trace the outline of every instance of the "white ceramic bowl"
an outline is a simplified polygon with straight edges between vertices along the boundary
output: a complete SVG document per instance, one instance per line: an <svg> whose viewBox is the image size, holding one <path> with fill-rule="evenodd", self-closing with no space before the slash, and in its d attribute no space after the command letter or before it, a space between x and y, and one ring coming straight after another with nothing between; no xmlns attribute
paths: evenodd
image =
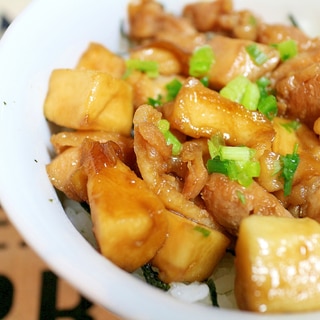
<svg viewBox="0 0 320 320"><path fill-rule="evenodd" d="M116 267L93 249L75 229L66 216L54 190L47 177L45 166L50 160L50 129L43 115L42 107L47 88L48 78L52 69L59 67L73 67L79 57L90 41L98 41L114 51L118 48L120 22L125 16L126 0L109 1L105 0L53 0L49 1L35 0L13 23L1 41L0 52L0 186L1 202L12 221L25 239L52 268L57 274L64 278L91 300L102 305L125 318L142 320L185 319L231 319L236 318L240 320L261 319L259 315L183 303L171 298ZM247 7L263 15L268 22L278 22L286 20L288 13L293 14L305 30L314 36L320 29L320 22L316 8L320 8L320 4L312 0L235 0L236 7ZM319 313L263 316L263 319L291 319L315 320L320 318ZM177 10L185 1L162 0L169 10Z"/></svg>

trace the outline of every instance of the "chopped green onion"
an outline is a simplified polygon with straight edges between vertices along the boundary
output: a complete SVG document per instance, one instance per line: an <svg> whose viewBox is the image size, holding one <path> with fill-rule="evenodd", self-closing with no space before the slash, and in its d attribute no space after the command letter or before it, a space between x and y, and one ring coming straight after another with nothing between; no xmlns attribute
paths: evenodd
<svg viewBox="0 0 320 320"><path fill-rule="evenodd" d="M209 289L211 301L213 306L215 307L219 307L218 301L218 297L217 293L216 286L212 278L209 278L206 282L207 285Z"/></svg>
<svg viewBox="0 0 320 320"><path fill-rule="evenodd" d="M227 85L220 90L220 94L224 97L233 101L241 104L245 107L250 110L256 110L257 108L260 97L259 89L257 84L252 82L244 76L240 75L228 82Z"/></svg>
<svg viewBox="0 0 320 320"><path fill-rule="evenodd" d="M167 101L171 101L175 99L175 98L179 92L182 86L182 82L177 79L174 79L166 85L167 93L168 91L167 97Z"/></svg>
<svg viewBox="0 0 320 320"><path fill-rule="evenodd" d="M280 171L281 173L282 167L280 159L281 158L274 160L272 166L273 164L273 175L277 175Z"/></svg>
<svg viewBox="0 0 320 320"><path fill-rule="evenodd" d="M221 146L220 149L219 153L222 160L226 160L245 161L249 161L252 157L252 150L254 149L251 149L245 146Z"/></svg>
<svg viewBox="0 0 320 320"><path fill-rule="evenodd" d="M195 230L201 233L204 237L208 237L210 234L211 233L210 230L207 229L203 227L199 226L195 226L194 229Z"/></svg>
<svg viewBox="0 0 320 320"><path fill-rule="evenodd" d="M260 175L260 163L257 161L250 160L252 161L237 161L231 162L231 164L228 169L229 170L228 175L228 176L231 180L235 180L239 182L239 184L243 185L243 186L247 187L251 184L253 180L252 178L257 177Z"/></svg>
<svg viewBox="0 0 320 320"><path fill-rule="evenodd" d="M257 25L257 21L255 16L253 15L251 15L249 19L249 24L252 26L256 26Z"/></svg>
<svg viewBox="0 0 320 320"><path fill-rule="evenodd" d="M200 81L205 87L208 87L209 85L209 78L206 76L205 76L201 78Z"/></svg>
<svg viewBox="0 0 320 320"><path fill-rule="evenodd" d="M207 169L209 173L220 173L225 175L228 176L228 173L229 161L227 160L222 161L219 156L216 157L207 161Z"/></svg>
<svg viewBox="0 0 320 320"><path fill-rule="evenodd" d="M241 103L241 100L248 84L250 80L244 76L237 76L237 77L228 82L227 85L220 90L220 94L224 97L231 100L235 102Z"/></svg>
<svg viewBox="0 0 320 320"><path fill-rule="evenodd" d="M271 82L268 78L265 77L259 78L256 83L257 83L260 93L260 99L258 104L257 109L262 113L270 120L271 120L277 115L278 111L278 109L276 97L269 92L268 88Z"/></svg>
<svg viewBox="0 0 320 320"><path fill-rule="evenodd" d="M161 131L165 138L167 145L172 145L172 155L176 156L180 154L182 148L182 144L181 143L177 138L177 137L173 135L173 134L170 130L170 125L169 121L165 119L161 119L160 121L159 119L158 126L159 130Z"/></svg>
<svg viewBox="0 0 320 320"><path fill-rule="evenodd" d="M268 59L268 56L261 50L260 49L256 43L254 43L249 45L245 48L250 57L255 64L260 66L261 65L265 63Z"/></svg>
<svg viewBox="0 0 320 320"><path fill-rule="evenodd" d="M288 132L293 132L297 130L301 125L302 124L298 121L293 120L293 121L288 122L286 123L282 123L281 126L285 128Z"/></svg>
<svg viewBox="0 0 320 320"><path fill-rule="evenodd" d="M269 94L268 89L268 87L271 83L270 79L269 79L266 77L262 77L260 78L256 81L256 82L258 86L260 93L263 97L265 95L267 96Z"/></svg>
<svg viewBox="0 0 320 320"><path fill-rule="evenodd" d="M237 190L236 193L241 203L244 204L246 203L246 199L245 196L241 191Z"/></svg>
<svg viewBox="0 0 320 320"><path fill-rule="evenodd" d="M253 178L260 176L260 162L252 160L246 161L226 160L222 160L219 156L213 159L209 159L207 162L207 168L209 173L214 173L214 172L223 174L229 177L230 180L234 180L243 186L247 187L253 182Z"/></svg>
<svg viewBox="0 0 320 320"><path fill-rule="evenodd" d="M241 100L241 104L247 108L249 110L256 110L257 108L258 103L260 99L260 94L258 86L254 83L250 82L248 84Z"/></svg>
<svg viewBox="0 0 320 320"><path fill-rule="evenodd" d="M159 95L158 96L156 99L154 98L149 97L147 103L155 108L156 108L162 105L162 97L163 96Z"/></svg>
<svg viewBox="0 0 320 320"><path fill-rule="evenodd" d="M299 154L297 153L298 145L296 144L294 148L294 150L292 154L288 154L280 157L281 165L282 165L281 174L284 180L284 195L286 196L290 195L292 187L294 176L295 173L299 164L300 160Z"/></svg>
<svg viewBox="0 0 320 320"><path fill-rule="evenodd" d="M268 95L270 96L262 97L259 101L258 106L258 110L263 114L270 120L271 120L277 115L278 111L277 101L275 96L273 95Z"/></svg>
<svg viewBox="0 0 320 320"><path fill-rule="evenodd" d="M159 94L157 98L155 98L149 97L147 103L155 108L160 106L165 102L174 100L176 96L180 90L182 86L182 82L177 79L174 79L168 83L167 84L166 86L167 92L166 100Z"/></svg>
<svg viewBox="0 0 320 320"><path fill-rule="evenodd" d="M212 49L209 45L205 45L196 49L195 50L192 55L189 62L189 75L198 78L206 76L210 70L211 67L215 59L214 53Z"/></svg>
<svg viewBox="0 0 320 320"><path fill-rule="evenodd" d="M128 59L130 60L126 60L127 74L129 71L129 73L133 70L137 70L145 73L151 78L155 78L159 75L158 64L156 61L143 60L133 59Z"/></svg>
<svg viewBox="0 0 320 320"><path fill-rule="evenodd" d="M259 79L256 83L251 82L249 79L241 75L227 83L227 85L220 90L220 94L225 97L233 101L241 104L249 110L257 110L264 114L270 120L277 115L278 110L276 97L268 92L267 88L271 81L264 77Z"/></svg>
<svg viewBox="0 0 320 320"><path fill-rule="evenodd" d="M280 53L280 57L282 61L285 61L296 56L298 52L297 42L295 40L289 39L290 40L283 41L283 42L272 45L273 46L278 49L279 53Z"/></svg>
<svg viewBox="0 0 320 320"><path fill-rule="evenodd" d="M260 175L260 170L261 170L259 161L257 161L251 160L244 163L243 164L242 171L244 174L238 178L240 184L245 186L249 186L251 184L253 176L254 177L259 177Z"/></svg>
<svg viewBox="0 0 320 320"><path fill-rule="evenodd" d="M219 155L220 150L220 146L225 144L224 143L224 142L222 134L218 134L220 133L213 135L208 141L208 147L210 156L212 159Z"/></svg>
<svg viewBox="0 0 320 320"><path fill-rule="evenodd" d="M170 125L169 121L165 119L161 119L160 121L159 119L158 126L159 129L163 134L168 132L170 129Z"/></svg>
<svg viewBox="0 0 320 320"><path fill-rule="evenodd" d="M217 156L207 161L207 169L209 173L214 173L214 172L223 174L227 176L232 180L236 180L242 185L246 187L252 183L254 177L258 177L260 174L260 163L252 158L256 151L245 146L234 147L221 145L217 147L213 144L215 143L211 141L209 144L209 153ZM210 152L210 146L215 148Z"/></svg>

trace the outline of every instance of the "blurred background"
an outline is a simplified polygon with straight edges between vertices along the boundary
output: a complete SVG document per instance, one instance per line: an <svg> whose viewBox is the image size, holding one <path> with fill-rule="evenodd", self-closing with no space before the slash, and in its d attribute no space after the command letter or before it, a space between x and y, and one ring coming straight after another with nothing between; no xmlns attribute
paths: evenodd
<svg viewBox="0 0 320 320"><path fill-rule="evenodd" d="M31 0L0 0L0 27L1 27L0 31L0 35L2 35L8 25L28 4Z"/></svg>
<svg viewBox="0 0 320 320"><path fill-rule="evenodd" d="M65 281L57 276L24 241L9 220L0 203L0 320L64 320L68 319L87 320L120 320L118 318L107 311L103 308L94 304L79 293ZM21 13L31 0L0 0L0 38L13 19Z"/></svg>

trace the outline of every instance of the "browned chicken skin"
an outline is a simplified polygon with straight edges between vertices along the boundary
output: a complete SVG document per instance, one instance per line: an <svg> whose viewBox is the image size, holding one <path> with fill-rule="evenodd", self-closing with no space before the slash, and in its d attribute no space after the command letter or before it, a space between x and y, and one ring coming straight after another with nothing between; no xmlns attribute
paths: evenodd
<svg viewBox="0 0 320 320"><path fill-rule="evenodd" d="M277 198L268 192L258 184L254 182L248 187L244 187L235 181L231 181L227 176L218 173L210 175L208 180L202 192L202 197L209 212L213 215L215 220L225 228L231 234L236 236L238 232L240 223L242 219L252 214L261 215L268 215L288 217L292 217L289 211L285 209Z"/></svg>
<svg viewBox="0 0 320 320"><path fill-rule="evenodd" d="M320 62L314 62L304 67L293 69L290 75L287 76L278 81L275 85L276 92L279 103L279 108L284 115L291 118L298 119L312 128L315 122L320 116L320 108L319 104L320 94L320 89L319 85L320 81Z"/></svg>

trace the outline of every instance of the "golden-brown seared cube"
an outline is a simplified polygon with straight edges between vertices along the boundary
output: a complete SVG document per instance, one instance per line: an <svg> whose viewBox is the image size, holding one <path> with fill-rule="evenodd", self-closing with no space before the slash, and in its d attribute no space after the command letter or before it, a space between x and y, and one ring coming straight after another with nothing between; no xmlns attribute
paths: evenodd
<svg viewBox="0 0 320 320"><path fill-rule="evenodd" d="M283 178L280 176L281 172L277 169L276 165L280 162L280 154L274 152L269 150L266 150L259 159L260 165L260 174L258 178L256 178L259 185L269 192L272 193L283 189Z"/></svg>
<svg viewBox="0 0 320 320"><path fill-rule="evenodd" d="M300 142L296 134L296 130L295 129L290 127L290 123L292 123L292 120L276 117L273 120L273 125L276 133L275 138L273 142L273 148L272 146L273 151L279 154L283 155L290 154L294 151L295 145L297 143L300 147Z"/></svg>
<svg viewBox="0 0 320 320"><path fill-rule="evenodd" d="M276 117L272 121L276 134L273 143L273 151L283 155L292 153L294 149L296 144L298 144L299 148L298 150L302 152L304 151L311 154L319 159L320 157L320 143L318 135L305 124L296 121L291 119Z"/></svg>
<svg viewBox="0 0 320 320"><path fill-rule="evenodd" d="M69 131L61 132L52 135L50 140L53 146L56 153L59 154L65 150L71 147L80 147L82 143L85 139L90 139L101 143L105 143L111 141L115 142L119 147L122 155L121 160L126 164L131 167L133 167L135 163L135 155L133 147L133 138L116 133L101 131L93 131L79 130L77 131Z"/></svg>
<svg viewBox="0 0 320 320"><path fill-rule="evenodd" d="M185 134L195 138L204 137L209 138L216 133L223 134L229 145L245 145L253 148L262 149L271 149L271 143L275 133L272 125L270 121L258 111L251 111L239 104L223 97L217 92L202 85L200 81L194 78L189 78L180 90L173 104L166 104L163 109L165 117L170 121L172 128L180 131Z"/></svg>
<svg viewBox="0 0 320 320"><path fill-rule="evenodd" d="M50 139L56 153L58 154L62 152L69 147L73 147L80 146L85 139L90 139L95 141L99 141L100 143L104 143L108 141L112 141L118 144L121 149L125 152L130 152L133 148L133 141L132 137L124 136L120 134L111 132L101 131L88 131L82 130L80 131L62 131L56 134L53 134Z"/></svg>
<svg viewBox="0 0 320 320"><path fill-rule="evenodd" d="M252 81L256 81L262 76L276 68L280 60L279 50L268 45L265 45L242 39L234 39L222 36L215 36L209 41L215 55L216 60L211 69L209 77L210 86L218 90L225 86L229 81L242 74ZM248 53L246 48L251 45L256 46L256 48L266 56L266 60L264 63L256 64Z"/></svg>
<svg viewBox="0 0 320 320"><path fill-rule="evenodd" d="M163 281L168 283L173 282L185 282L202 281L208 278L212 273L214 269L225 253L226 249L230 242L229 238L220 232L198 224L192 221L177 215L168 211L167 213L169 225L168 234L167 238L163 246L152 260L152 264L159 269L159 276Z"/></svg>
<svg viewBox="0 0 320 320"><path fill-rule="evenodd" d="M151 78L146 74L139 71L133 71L126 79L127 83L131 84L133 91L133 102L135 109L144 104L148 103L149 97L156 100L162 97L163 102L165 102L167 98L168 91L166 87L173 79L184 80L179 76L167 76L161 75L156 78Z"/></svg>
<svg viewBox="0 0 320 320"><path fill-rule="evenodd" d="M81 152L79 147L71 147L57 156L46 166L46 170L49 178L54 187L62 192L67 195L67 197L76 201L84 201L82 199L74 188L72 180L72 175L78 170L80 166L80 162Z"/></svg>
<svg viewBox="0 0 320 320"><path fill-rule="evenodd" d="M44 112L47 119L61 126L83 130L102 130L112 132L117 132L125 135L129 135L131 131L133 113L132 96L132 88L123 80L114 78L106 73L96 71L86 70L56 69L51 74L47 96L44 105Z"/></svg>
<svg viewBox="0 0 320 320"><path fill-rule="evenodd" d="M166 76L181 74L181 63L178 59L175 54L168 50L160 48L149 46L151 47L147 47L134 50L130 53L130 59L135 59L145 61L154 61L158 63L159 69L159 73L162 75L168 75Z"/></svg>
<svg viewBox="0 0 320 320"><path fill-rule="evenodd" d="M146 183L124 164L111 152L107 155L103 145L97 142L93 142L84 141L83 148L84 165L88 176L87 190L93 225L95 235L102 254L123 269L131 272L148 262L156 253L163 244L167 234L167 228L168 224L164 206L159 198L147 187Z"/></svg>
<svg viewBox="0 0 320 320"><path fill-rule="evenodd" d="M320 227L319 223L309 218L295 219L280 217L252 215L242 221L236 246L236 256L235 263L236 269L235 292L237 302L240 309L252 311L267 312L288 312L320 310Z"/></svg>
<svg viewBox="0 0 320 320"><path fill-rule="evenodd" d="M109 74L116 78L121 78L125 72L126 68L125 60L121 57L115 54L102 45L98 43L90 43L86 51L82 55L79 60L76 68L81 69L86 69L99 71L108 73Z"/></svg>

